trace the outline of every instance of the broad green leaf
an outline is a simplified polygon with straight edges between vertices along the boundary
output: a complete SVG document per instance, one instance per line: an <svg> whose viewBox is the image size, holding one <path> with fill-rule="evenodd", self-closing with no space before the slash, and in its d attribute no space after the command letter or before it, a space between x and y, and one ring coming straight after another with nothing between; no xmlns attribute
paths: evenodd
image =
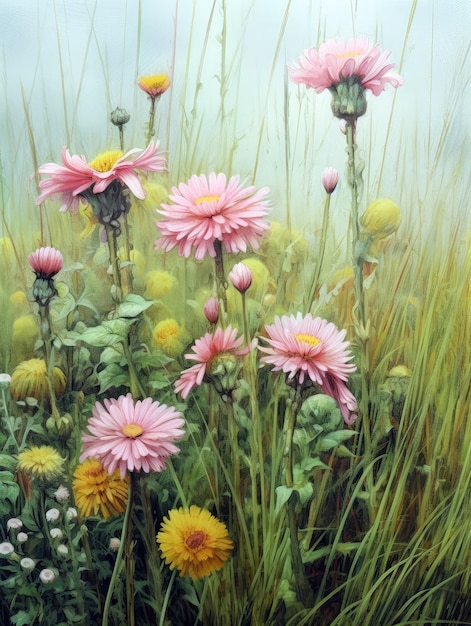
<svg viewBox="0 0 471 626"><path fill-rule="evenodd" d="M300 466L303 471L308 472L315 468L320 468L329 470L330 468L317 457L307 458L303 459Z"/></svg>
<svg viewBox="0 0 471 626"><path fill-rule="evenodd" d="M345 441L349 439L356 434L354 430L339 430L331 432L326 436L319 438L316 448L321 451L326 451L330 450Z"/></svg>
<svg viewBox="0 0 471 626"><path fill-rule="evenodd" d="M99 326L86 328L80 336L80 340L90 345L97 347L102 347L111 346L121 342L127 337L130 327L135 320L116 318L116 319L104 321Z"/></svg>
<svg viewBox="0 0 471 626"><path fill-rule="evenodd" d="M117 316L124 318L134 318L151 306L156 301L152 300L146 300L141 296L137 294L128 294L124 299L119 305L117 309Z"/></svg>
<svg viewBox="0 0 471 626"><path fill-rule="evenodd" d="M276 499L275 516L279 512L286 503L293 492L293 488L289 488L283 485L277 487L275 491L276 491Z"/></svg>
<svg viewBox="0 0 471 626"><path fill-rule="evenodd" d="M103 393L112 387L129 386L129 376L127 371L126 371L116 363L112 363L103 370L98 373L97 376L100 383L99 395Z"/></svg>

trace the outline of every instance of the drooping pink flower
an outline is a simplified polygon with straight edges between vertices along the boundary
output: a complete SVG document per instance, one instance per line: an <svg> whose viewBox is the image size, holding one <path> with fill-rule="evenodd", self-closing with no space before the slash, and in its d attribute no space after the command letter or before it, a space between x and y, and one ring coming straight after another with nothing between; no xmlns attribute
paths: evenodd
<svg viewBox="0 0 471 626"><path fill-rule="evenodd" d="M40 248L28 256L28 262L38 278L51 278L61 270L63 266L63 258L61 252L54 248L49 246Z"/></svg>
<svg viewBox="0 0 471 626"><path fill-rule="evenodd" d="M288 64L291 80L297 84L304 84L309 88L313 88L318 93L335 86L343 80L355 77L362 87L371 91L377 97L389 83L396 88L403 84L403 78L397 74L389 71L393 68L395 64L386 62L391 54L389 50L382 52L379 45L374 45L366 37L360 36L350 39L346 42L341 38L337 41L331 39L320 45L319 49L313 48L308 49L296 62Z"/></svg>
<svg viewBox="0 0 471 626"><path fill-rule="evenodd" d="M195 259L202 259L207 253L212 257L216 256L214 241L220 241L227 252L234 253L247 250L248 245L256 249L263 235L269 228L269 224L265 218L268 212L267 201L262 198L269 192L268 188L263 188L257 191L254 186L244 187L239 184L239 176L232 176L228 181L223 173L217 174L213 172L208 175L192 176L188 182L172 188L172 193L169 197L173 204L161 204L163 219L156 224L162 235L155 243L155 248L162 248L168 251L177 246L180 256L189 257L195 248Z"/></svg>
<svg viewBox="0 0 471 626"><path fill-rule="evenodd" d="M322 388L324 392L337 400L346 423L351 424L356 418L355 412L357 407L356 400L345 384L349 374L357 369L351 362L352 355L348 349L349 343L344 341L346 330L339 331L335 325L320 318L313 318L311 314L304 316L300 313L295 315L275 317L274 324L264 326L269 337L263 338L270 346L258 348L267 355L261 358L261 362L274 366L272 371L284 371L290 381L296 377L301 386L307 377Z"/></svg>
<svg viewBox="0 0 471 626"><path fill-rule="evenodd" d="M158 151L159 142L151 143L144 150L132 149L123 155L120 151L111 151L101 154L89 164L84 156L71 155L68 149L62 148L62 165L51 163L46 163L38 168L38 172L42 175L49 175L49 178L42 179L39 185L42 192L36 200L36 204L40 204L47 198L57 195L61 195L62 203L61 211L65 211L70 207L72 212L77 212L82 193L89 189L95 194L105 191L110 184L117 180L137 198L144 199L146 195L145 191L139 179L137 172L165 172L165 158ZM132 159L137 153L141 153Z"/></svg>
<svg viewBox="0 0 471 626"><path fill-rule="evenodd" d="M236 365L239 357L248 353L252 347L242 347L243 337L237 338L237 329L233 329L230 325L224 330L218 327L214 333L208 333L196 341L192 347L193 353L186 354L185 359L197 361L197 364L182 372L180 377L175 384L175 392L180 392L183 399L187 397L193 387L201 385L205 376L212 377L213 373L221 377L228 373L223 363L231 363L231 374L230 381L232 385L236 374ZM231 391L226 384L225 391Z"/></svg>
<svg viewBox="0 0 471 626"><path fill-rule="evenodd" d="M336 187L338 183L339 179L339 174L337 170L333 167L329 167L324 169L322 173L321 180L323 186L327 194L332 194Z"/></svg>
<svg viewBox="0 0 471 626"><path fill-rule="evenodd" d="M217 299L211 296L206 302L203 307L204 313L208 321L212 324L216 324L218 320L219 316L219 303Z"/></svg>
<svg viewBox="0 0 471 626"><path fill-rule="evenodd" d="M117 399L105 399L103 404L96 402L93 411L93 416L88 423L89 434L83 434L83 451L80 461L90 457L98 458L110 475L119 467L122 479L126 476L126 471L161 472L165 467L166 459L172 454L178 453L179 449L174 445L174 441L181 439L184 434L182 428L184 421L174 407L170 407L148 398L134 402L130 393Z"/></svg>
<svg viewBox="0 0 471 626"><path fill-rule="evenodd" d="M250 286L251 286L253 277L252 272L249 267L242 262L241 262L234 265L231 272L229 272L229 278L236 289L241 293L245 293Z"/></svg>

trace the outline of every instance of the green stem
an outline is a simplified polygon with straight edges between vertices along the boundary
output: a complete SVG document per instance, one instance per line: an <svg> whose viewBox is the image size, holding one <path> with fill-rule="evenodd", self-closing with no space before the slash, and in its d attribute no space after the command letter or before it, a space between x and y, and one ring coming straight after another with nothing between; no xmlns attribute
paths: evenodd
<svg viewBox="0 0 471 626"><path fill-rule="evenodd" d="M155 98L151 97L150 99L151 105L150 103L149 119L147 137L146 136L147 145L149 144L154 134L155 116L155 107L157 98Z"/></svg>
<svg viewBox="0 0 471 626"><path fill-rule="evenodd" d="M225 327L227 308L227 293L226 295L227 284L224 271L224 265L222 247L222 242L217 239L214 243L216 253L215 260L215 271L217 295L220 303L220 312L219 319L223 328Z"/></svg>
<svg viewBox="0 0 471 626"><path fill-rule="evenodd" d="M326 246L327 234L329 218L331 194L327 193L324 206L322 229L320 243L321 246L314 276L312 284L308 304L307 311L310 311L314 301L318 287Z"/></svg>
<svg viewBox="0 0 471 626"><path fill-rule="evenodd" d="M361 171L357 170L355 155L356 146L354 137L355 127L355 120L347 120L346 125L347 149L348 160L347 164L348 182L351 189L351 196L353 243L354 294L355 300L353 314L356 336L360 350L360 371L362 383L362 390L358 408L360 418L362 419L366 448L370 449L371 439L370 426L368 414L369 382L368 344L368 330L366 296L364 288L363 275L363 262L362 243L360 239L360 228L358 204L359 185L362 181Z"/></svg>
<svg viewBox="0 0 471 626"><path fill-rule="evenodd" d="M295 579L297 599L306 607L312 606L313 596L311 588L305 574L304 567L301 554L296 515L296 508L299 501L299 495L298 491L294 489L293 462L293 437L297 414L301 404L301 395L299 386L295 389L291 389L290 396L287 401L285 421L285 470L286 474L285 478L287 487L292 490L287 503L288 520L289 526L292 568Z"/></svg>
<svg viewBox="0 0 471 626"><path fill-rule="evenodd" d="M52 347L52 338L51 325L48 305L43 306L39 305L39 310L41 333L43 339L47 377L47 382L49 391L51 410L51 414L58 426L60 419L60 414L57 405L56 397L53 382L53 370Z"/></svg>
<svg viewBox="0 0 471 626"><path fill-rule="evenodd" d="M160 617L159 626L164 626L166 613L170 597L172 587L176 576L177 571L178 570L174 569L166 591L162 607L162 611Z"/></svg>
<svg viewBox="0 0 471 626"><path fill-rule="evenodd" d="M102 626L108 626L110 608L116 582L121 572L123 565L123 555L127 538L129 534L129 530L131 526L131 520L133 508L133 482L131 478L128 494L128 499L123 524L119 549L118 550L112 575L108 589L103 612L102 621Z"/></svg>
<svg viewBox="0 0 471 626"><path fill-rule="evenodd" d="M113 298L118 304L122 299L122 290L120 268L119 260L117 252L117 240L116 229L106 223L105 229L109 251L110 261L112 272L114 288Z"/></svg>

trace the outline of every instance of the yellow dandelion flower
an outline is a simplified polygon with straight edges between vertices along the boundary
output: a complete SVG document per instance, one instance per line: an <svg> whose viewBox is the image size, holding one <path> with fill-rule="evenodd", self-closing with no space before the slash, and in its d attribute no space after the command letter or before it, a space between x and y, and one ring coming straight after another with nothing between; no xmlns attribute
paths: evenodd
<svg viewBox="0 0 471 626"><path fill-rule="evenodd" d="M119 469L110 475L104 468L101 462L95 458L89 458L77 466L73 475L73 490L76 503L84 517L95 515L100 511L105 519L118 515L124 511L126 507L129 487L129 476L121 480Z"/></svg>
<svg viewBox="0 0 471 626"><path fill-rule="evenodd" d="M62 473L64 461L57 450L51 446L43 445L45 446L32 446L28 449L26 449L18 454L18 469L25 473L30 478L38 478L46 480L51 480L57 477Z"/></svg>
<svg viewBox="0 0 471 626"><path fill-rule="evenodd" d="M402 217L400 208L390 199L386 198L380 198L371 203L361 217L360 222L365 234L375 238L381 239L391 235L400 227Z"/></svg>
<svg viewBox="0 0 471 626"><path fill-rule="evenodd" d="M34 398L39 402L44 400L49 401L49 390L46 364L43 359L30 359L19 364L12 373L10 388L10 392L14 401L22 401L29 397ZM59 367L53 367L53 387L57 397L62 396L65 392L67 380L65 375Z"/></svg>
<svg viewBox="0 0 471 626"><path fill-rule="evenodd" d="M163 557L172 570L176 568L180 571L180 576L189 575L194 581L221 569L228 558L233 547L233 542L228 537L227 527L205 509L193 505L189 508L180 508L169 511L168 518L165 517L157 538Z"/></svg>
<svg viewBox="0 0 471 626"><path fill-rule="evenodd" d="M151 75L140 77L138 82L138 86L151 98L156 98L161 95L170 87L170 83L169 78L167 74L160 74L156 75Z"/></svg>
<svg viewBox="0 0 471 626"><path fill-rule="evenodd" d="M161 321L156 325L153 331L153 338L156 345L159 348L167 355L174 358L182 354L184 347L184 345L182 341L184 333L179 323L174 318L169 318Z"/></svg>
<svg viewBox="0 0 471 626"><path fill-rule="evenodd" d="M173 287L177 285L177 280L173 275L166 271L160 270L154 270L146 273L143 278L145 289L144 297L151 299L158 299L170 292Z"/></svg>
<svg viewBox="0 0 471 626"><path fill-rule="evenodd" d="M21 340L21 343L29 344L34 343L39 336L39 331L38 324L34 315L32 314L27 314L21 316L14 320L13 325L13 340Z"/></svg>

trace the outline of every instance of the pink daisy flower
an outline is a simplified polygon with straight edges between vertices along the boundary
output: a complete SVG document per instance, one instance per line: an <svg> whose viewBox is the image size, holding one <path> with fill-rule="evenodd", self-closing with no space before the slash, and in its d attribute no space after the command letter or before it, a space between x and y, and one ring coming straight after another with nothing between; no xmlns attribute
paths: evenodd
<svg viewBox="0 0 471 626"><path fill-rule="evenodd" d="M83 451L80 462L92 456L99 459L110 475L118 468L123 479L128 471L158 472L165 469L165 461L170 455L180 452L173 442L182 438L184 434L182 428L184 421L175 409L148 398L134 402L130 393L117 399L105 399L103 404L96 402L93 411L93 416L88 423L89 434L83 434Z"/></svg>
<svg viewBox="0 0 471 626"><path fill-rule="evenodd" d="M218 382L215 377L219 376L219 382L230 371L231 377L227 376L229 384L221 391L229 391L234 388L233 384L237 377L240 368L237 368L238 357L247 354L255 344L248 347L240 347L243 342L243 337L237 338L237 329L233 329L230 325L224 330L218 327L213 334L207 333L201 338L196 340L192 348L193 352L185 355L187 359L197 361L197 364L182 372L180 377L175 384L175 392L180 392L183 399L187 397L193 387L201 385L205 377L212 382ZM225 363L231 363L231 368L224 368Z"/></svg>
<svg viewBox="0 0 471 626"><path fill-rule="evenodd" d="M136 171L149 172L165 172L165 158L157 153L159 144L151 142L145 150L133 149L124 154L120 151L108 151L99 155L91 163L87 163L85 156L71 155L68 149L62 148L62 165L51 163L46 163L38 168L39 174L51 176L41 180L39 185L42 192L36 200L36 204L40 204L47 198L60 194L62 199L61 211L65 211L70 207L72 212L77 212L82 193L89 189L95 194L105 191L109 185L115 181L119 181L121 185L129 189L134 196L140 199L144 199L146 194ZM130 158L139 153L138 157Z"/></svg>
<svg viewBox="0 0 471 626"><path fill-rule="evenodd" d="M156 224L162 235L155 243L155 248L162 248L168 251L177 246L180 256L189 257L193 247L195 251L195 259L202 259L207 253L212 257L216 256L214 244L216 240L220 240L227 252L234 253L247 250L247 244L258 249L260 239L269 228L269 224L265 218L268 212L267 203L263 198L269 192L268 188L263 188L257 191L254 186L244 187L239 184L239 176L232 176L228 181L223 173L216 174L212 172L207 179L206 175L192 176L188 182L172 188L172 193L169 197L173 204L162 204L163 211L158 211L165 218Z"/></svg>
<svg viewBox="0 0 471 626"><path fill-rule="evenodd" d="M357 407L356 400L344 383L350 373L356 370L356 366L349 362L353 357L347 349L350 343L344 341L346 330L339 331L334 324L308 314L304 317L299 313L295 316L275 317L274 324L265 326L268 337L263 339L271 346L258 348L267 355L260 358L263 363L274 366L272 371L284 371L289 381L297 377L301 386L307 378L319 385L325 393L337 400L346 423L351 424L357 418L353 413Z"/></svg>
<svg viewBox="0 0 471 626"><path fill-rule="evenodd" d="M360 36L348 40L346 44L341 37L337 42L333 39L321 44L318 49L312 48L305 51L303 56L299 57L296 63L288 64L291 80L297 84L304 84L309 88L313 88L318 93L333 87L344 80L353 77L360 83L363 88L371 91L377 97L389 82L395 88L403 84L403 78L397 74L389 71L393 68L395 64L386 62L391 54L389 50L382 52L378 45L373 45L366 37Z"/></svg>
<svg viewBox="0 0 471 626"><path fill-rule="evenodd" d="M38 278L51 278L61 270L63 266L63 258L61 252L52 247L43 247L28 255L28 261L31 267Z"/></svg>

